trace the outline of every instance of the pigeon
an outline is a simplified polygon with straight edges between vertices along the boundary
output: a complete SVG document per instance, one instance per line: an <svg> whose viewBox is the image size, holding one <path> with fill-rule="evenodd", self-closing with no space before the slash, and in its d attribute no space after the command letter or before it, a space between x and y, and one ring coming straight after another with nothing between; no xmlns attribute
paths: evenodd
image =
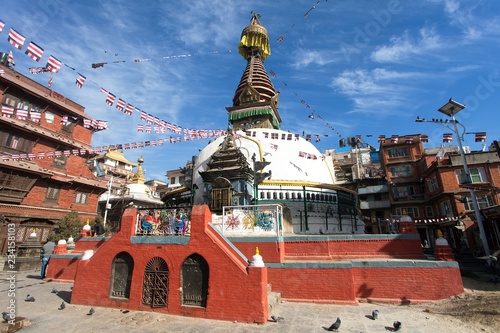
<svg viewBox="0 0 500 333"><path fill-rule="evenodd" d="M91 316L91 314L92 316L95 312L94 308L90 308L90 309L87 315Z"/></svg>
<svg viewBox="0 0 500 333"><path fill-rule="evenodd" d="M2 312L2 317L4 321L8 322L11 318L10 319L10 314L7 312Z"/></svg>
<svg viewBox="0 0 500 333"><path fill-rule="evenodd" d="M372 320L376 320L378 317L379 312L378 310L374 310L373 312L372 310Z"/></svg>
<svg viewBox="0 0 500 333"><path fill-rule="evenodd" d="M271 316L272 321L276 322L280 322L284 321L284 318L282 317L276 316L272 315L274 316Z"/></svg>
<svg viewBox="0 0 500 333"><path fill-rule="evenodd" d="M57 294L58 292L59 291L55 288L52 288L51 293Z"/></svg>
<svg viewBox="0 0 500 333"><path fill-rule="evenodd" d="M28 294L25 299L25 301L30 302L34 302L35 300L35 298L29 294Z"/></svg>
<svg viewBox="0 0 500 333"><path fill-rule="evenodd" d="M393 323L394 331L398 331L400 330L402 325L401 322L397 321L396 321Z"/></svg>
<svg viewBox="0 0 500 333"><path fill-rule="evenodd" d="M339 327L340 329L341 322L340 318L336 318L338 319L328 328L328 331L338 331Z"/></svg>
<svg viewBox="0 0 500 333"><path fill-rule="evenodd" d="M61 310L65 309L65 302L63 301L58 309Z"/></svg>

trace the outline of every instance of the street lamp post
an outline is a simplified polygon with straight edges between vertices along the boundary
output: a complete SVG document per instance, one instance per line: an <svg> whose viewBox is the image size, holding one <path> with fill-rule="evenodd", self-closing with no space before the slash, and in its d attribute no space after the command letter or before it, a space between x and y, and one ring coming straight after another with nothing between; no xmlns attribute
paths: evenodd
<svg viewBox="0 0 500 333"><path fill-rule="evenodd" d="M113 181L113 173L108 183L108 190L106 202L104 217L103 225L104 227L106 226L108 211L109 207L109 203Z"/></svg>
<svg viewBox="0 0 500 333"><path fill-rule="evenodd" d="M434 120L430 121L417 117L416 122L431 122L438 123L450 129L456 134L458 146L464 168L465 175L468 183L471 182L470 172L468 166L464 150L462 144L463 135L465 132L465 127L455 119L455 115L463 109L465 108L465 105L458 103L450 98L448 102L437 111L441 112L451 118L451 121L442 122ZM480 233L480 237L482 242L486 257L490 257L490 251L484 228L481 214L475 193L473 189L469 188L470 195ZM458 131L457 124L462 126L463 130L462 136ZM454 125L451 128L449 124Z"/></svg>

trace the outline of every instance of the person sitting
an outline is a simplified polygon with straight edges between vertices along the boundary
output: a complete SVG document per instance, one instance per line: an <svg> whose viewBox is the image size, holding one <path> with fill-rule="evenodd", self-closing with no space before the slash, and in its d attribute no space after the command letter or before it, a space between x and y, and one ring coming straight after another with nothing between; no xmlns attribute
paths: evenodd
<svg viewBox="0 0 500 333"><path fill-rule="evenodd" d="M96 219L95 222L93 229L94 233L94 237L95 236L99 237L104 235L105 234L105 230L103 226L100 221L101 220Z"/></svg>

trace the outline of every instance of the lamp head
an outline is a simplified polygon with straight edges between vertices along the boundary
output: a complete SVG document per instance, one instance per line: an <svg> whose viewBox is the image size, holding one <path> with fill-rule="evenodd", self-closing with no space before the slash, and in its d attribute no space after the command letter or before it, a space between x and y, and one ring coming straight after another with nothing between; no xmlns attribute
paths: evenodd
<svg viewBox="0 0 500 333"><path fill-rule="evenodd" d="M440 112L450 117L454 116L455 114L459 112L466 107L462 104L455 101L451 98L450 98L448 102L438 110Z"/></svg>

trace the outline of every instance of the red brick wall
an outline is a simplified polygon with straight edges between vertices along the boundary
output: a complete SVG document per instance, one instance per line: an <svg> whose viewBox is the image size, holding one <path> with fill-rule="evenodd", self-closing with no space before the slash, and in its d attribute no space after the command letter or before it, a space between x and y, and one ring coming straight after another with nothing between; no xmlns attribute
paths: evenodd
<svg viewBox="0 0 500 333"><path fill-rule="evenodd" d="M188 316L244 322L266 322L268 317L267 284L271 285L273 291L281 292L283 298L294 301L356 304L360 299L406 303L441 299L462 293L463 287L459 269L449 262L368 260L364 261L339 260L321 261L271 261L280 258L281 245L274 242L258 243L233 243L251 260L257 245L267 267L249 267L245 259L210 226L211 216L207 206L194 206L192 217L192 230L187 244L136 243L150 238L143 236L133 237L136 209L127 209L122 219L121 231L107 241L77 241L76 250L81 253L86 249L93 248L96 254L88 261L72 261L62 255L53 259L46 277L67 280L75 279L71 302L75 304L81 304L160 312ZM419 240L405 239L355 241L351 240L330 241L287 242L286 248L301 254L310 250L315 256L323 253L374 256L379 252L392 256L405 251L417 254L415 240L421 253ZM209 284L207 308L183 306L181 296L181 275L183 261L193 253L199 254L207 261L209 268ZM141 304L144 273L148 261L155 256L165 260L169 272L167 308L153 308ZM122 251L129 253L134 260L130 299L109 298L113 258Z"/></svg>
<svg viewBox="0 0 500 333"><path fill-rule="evenodd" d="M46 275L47 279L65 282L66 281L70 282L74 281L76 274L77 268L80 261L77 255L57 255L59 256L54 256L49 260L49 264L47 267Z"/></svg>
<svg viewBox="0 0 500 333"><path fill-rule="evenodd" d="M375 301L392 301L398 303L418 302L441 299L462 293L464 290L459 268L443 267L364 267L362 268L353 268L353 278L355 286L355 294L357 298Z"/></svg>
<svg viewBox="0 0 500 333"><path fill-rule="evenodd" d="M311 267L295 268L268 268L268 280L272 287L272 291L281 292L282 298L294 301L336 303L356 303L351 269L341 268L318 268L311 264Z"/></svg>
<svg viewBox="0 0 500 333"><path fill-rule="evenodd" d="M208 222L212 219L207 206L195 206L192 213L192 231L188 245L168 244L131 244L131 237L134 228L136 209L128 209L122 219L122 230L101 246L90 260L79 262L73 290L71 302L77 304L84 304L163 312L173 314L243 322L266 322L268 317L267 302L267 267L247 267L247 263L227 244L222 242L215 235L209 236L211 232ZM181 270L183 261L192 253L198 253L207 261L209 268L209 286L207 308L200 308L181 305ZM141 304L144 272L147 262L154 257L162 257L167 264L169 271L169 291L166 308L153 308ZM115 256L125 250L133 257L134 265L130 295L128 300L109 298L112 262ZM103 288L95 288L96 284Z"/></svg>

